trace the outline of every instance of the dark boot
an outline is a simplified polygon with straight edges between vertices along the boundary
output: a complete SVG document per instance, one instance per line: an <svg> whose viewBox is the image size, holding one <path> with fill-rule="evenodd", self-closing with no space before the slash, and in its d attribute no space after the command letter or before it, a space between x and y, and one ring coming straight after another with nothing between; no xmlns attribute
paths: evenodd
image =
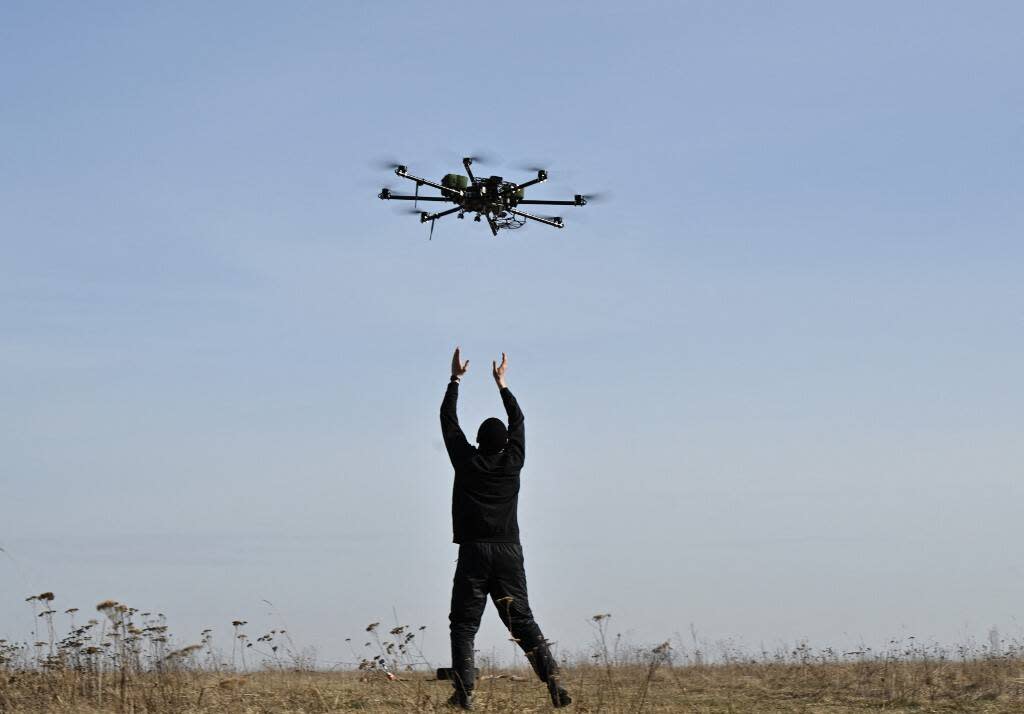
<svg viewBox="0 0 1024 714"><path fill-rule="evenodd" d="M456 709L469 710L473 710L473 698L472 691L466 692L457 687L451 696L447 701L447 705Z"/></svg>
<svg viewBox="0 0 1024 714"><path fill-rule="evenodd" d="M559 708L567 706L573 702L567 690L561 687L556 677L552 676L546 682L553 708Z"/></svg>

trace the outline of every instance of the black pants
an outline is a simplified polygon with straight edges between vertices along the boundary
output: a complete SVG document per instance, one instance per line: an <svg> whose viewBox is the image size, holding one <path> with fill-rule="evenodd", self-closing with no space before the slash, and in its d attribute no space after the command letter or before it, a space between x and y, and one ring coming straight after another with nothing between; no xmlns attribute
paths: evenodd
<svg viewBox="0 0 1024 714"><path fill-rule="evenodd" d="M471 692L475 682L474 643L488 595L492 598L502 621L523 650L537 675L544 682L557 672L557 667L539 627L535 621L529 605L522 549L518 543L462 543L459 548L458 562L453 583L450 617L450 629L454 686Z"/></svg>

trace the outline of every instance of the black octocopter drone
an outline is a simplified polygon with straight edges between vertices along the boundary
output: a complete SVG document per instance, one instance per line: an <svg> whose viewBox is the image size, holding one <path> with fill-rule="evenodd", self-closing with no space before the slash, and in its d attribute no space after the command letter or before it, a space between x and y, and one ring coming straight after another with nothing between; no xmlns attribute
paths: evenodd
<svg viewBox="0 0 1024 714"><path fill-rule="evenodd" d="M596 196L575 195L572 200L532 200L524 198L525 188L546 181L549 175L545 169L536 169L536 178L520 183L505 181L502 176L478 177L473 174L471 167L476 157L467 157L462 160L466 175L450 173L444 176L439 184L411 174L404 165L393 165L396 175L414 182L416 186L415 195L396 195L388 188L383 188L378 197L383 200L400 200L418 202L423 201L457 204L453 208L433 213L414 209L412 213L418 213L421 223L431 222L431 239L435 220L455 213L462 220L466 213L475 213L476 223L485 217L494 236L502 229L518 229L530 220L557 228L565 228L562 217L536 215L517 209L522 205L542 205L583 206ZM421 196L418 189L425 185L441 191L441 196Z"/></svg>

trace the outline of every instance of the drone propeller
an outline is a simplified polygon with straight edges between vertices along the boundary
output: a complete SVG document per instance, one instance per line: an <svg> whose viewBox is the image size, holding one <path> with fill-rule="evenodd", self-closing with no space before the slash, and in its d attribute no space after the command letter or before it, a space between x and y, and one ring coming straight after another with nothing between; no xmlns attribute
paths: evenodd
<svg viewBox="0 0 1024 714"><path fill-rule="evenodd" d="M474 163L493 164L500 163L500 158L493 154L489 153L479 153L472 155L465 156Z"/></svg>
<svg viewBox="0 0 1024 714"><path fill-rule="evenodd" d="M608 192L593 192L595 193L582 194L587 203L600 203L607 202L611 198L611 194Z"/></svg>
<svg viewBox="0 0 1024 714"><path fill-rule="evenodd" d="M535 173L539 170L545 170L550 172L553 168L557 169L559 174L571 173L562 162L549 160L537 160L537 157L531 157L527 159L510 165L513 169L518 170Z"/></svg>
<svg viewBox="0 0 1024 714"><path fill-rule="evenodd" d="M373 168L383 170L389 170L393 171L403 164L399 161L388 158L378 158L380 159L375 159L370 162L370 166Z"/></svg>
<svg viewBox="0 0 1024 714"><path fill-rule="evenodd" d="M574 177L578 174L578 170L561 162L556 161L540 162L528 161L511 166L516 171L520 171L526 174L537 175L541 170L548 176L549 190L558 190L567 189L571 192L571 184L575 182Z"/></svg>

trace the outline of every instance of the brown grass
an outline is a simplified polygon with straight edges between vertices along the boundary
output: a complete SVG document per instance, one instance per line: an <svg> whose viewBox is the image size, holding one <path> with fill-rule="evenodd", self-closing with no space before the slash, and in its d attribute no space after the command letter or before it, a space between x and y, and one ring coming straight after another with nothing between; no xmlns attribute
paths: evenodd
<svg viewBox="0 0 1024 714"><path fill-rule="evenodd" d="M244 620L234 620L231 657L214 649L210 630L203 631L195 644L175 643L162 616L106 600L97 606L98 618L76 625L74 608L68 609L70 631L59 640L53 623L52 592L28 599L35 622L45 623L45 634L34 632L34 642L11 643L0 639L0 714L62 712L283 714L345 712L443 712L452 686L434 679L418 645L419 630L402 625L389 629L373 622L352 647L353 659L344 671L321 671L311 657L297 649L285 629L272 630L250 641ZM679 712L710 713L727 712L838 714L867 711L1024 713L1024 649L1019 642L1006 642L993 630L988 644L946 649L905 638L876 653L866 647L854 652L819 651L802 644L791 649L748 655L726 642L711 659L694 632L692 649L666 642L656 647L630 647L608 637L609 614L594 616L595 643L562 671L562 680L576 701L568 711L609 714ZM551 710L546 690L528 670L495 667L485 664L477 686L476 709L483 712L538 712Z"/></svg>
<svg viewBox="0 0 1024 714"><path fill-rule="evenodd" d="M1024 712L1024 665L1018 661L976 661L938 665L926 662L818 664L802 665L764 663L650 668L618 665L611 667L579 665L565 669L564 678L576 701L568 711L616 714L628 712L732 712L841 714L866 711L911 712ZM228 713L343 712L443 712L451 686L421 673L408 673L393 681L378 672L262 671L242 675L200 671L139 673L122 681L118 676L100 680L86 673L67 670L0 673L0 712L224 712ZM537 712L550 710L545 689L524 670L485 672L478 686L476 710L486 712Z"/></svg>

